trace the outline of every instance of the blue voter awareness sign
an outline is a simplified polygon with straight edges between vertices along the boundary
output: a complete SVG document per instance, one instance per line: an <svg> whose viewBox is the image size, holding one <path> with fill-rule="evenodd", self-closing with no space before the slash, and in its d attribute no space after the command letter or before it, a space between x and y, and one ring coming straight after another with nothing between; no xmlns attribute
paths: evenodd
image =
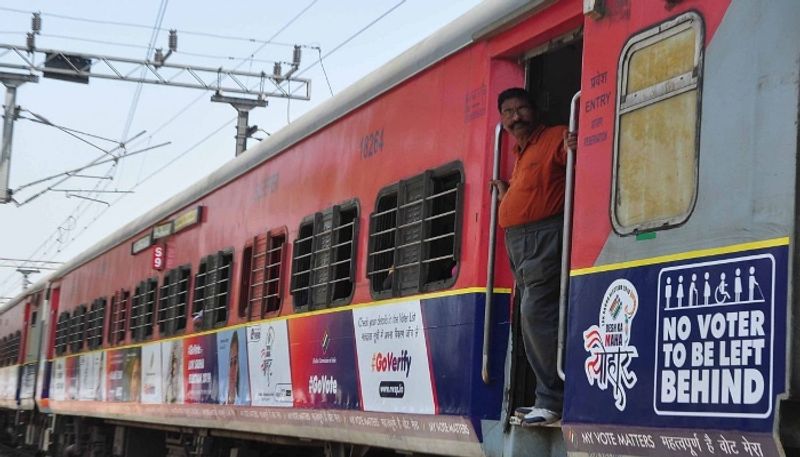
<svg viewBox="0 0 800 457"><path fill-rule="evenodd" d="M775 313L775 259L766 254L692 264L662 269L659 275L659 293L657 322L654 408L658 415L768 418L773 409L773 365Z"/></svg>
<svg viewBox="0 0 800 457"><path fill-rule="evenodd" d="M778 240L759 248L744 249L740 246L654 260L573 272L570 297L565 406L563 426L570 451L639 455L730 455L763 457L780 455L773 438L777 399L785 392L788 241Z"/></svg>

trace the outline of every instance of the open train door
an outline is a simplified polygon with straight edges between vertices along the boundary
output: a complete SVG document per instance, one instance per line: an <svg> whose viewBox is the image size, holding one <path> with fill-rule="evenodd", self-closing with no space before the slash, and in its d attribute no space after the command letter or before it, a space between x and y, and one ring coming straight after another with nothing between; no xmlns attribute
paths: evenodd
<svg viewBox="0 0 800 457"><path fill-rule="evenodd" d="M583 43L582 28L576 28L557 36L544 44L533 48L523 55L520 60L525 70L525 88L534 96L537 121L548 126L564 125L568 126L578 117L572 108L572 101L580 89ZM521 320L518 315L520 308L515 302L515 315L513 319L513 339L518 342L512 352L511 379L509 387L511 408L532 405L535 401L535 378L528 362L522 342ZM568 253L569 247L570 203L565 204L565 236L563 250ZM573 170L574 166L570 163L567 168ZM568 176L567 181L572 183L572 176ZM575 175L572 171L568 171L567 175ZM518 292L514 297L519 300Z"/></svg>
<svg viewBox="0 0 800 457"><path fill-rule="evenodd" d="M571 264L563 429L567 451L574 455L592 454L680 456L712 455L783 456L781 439L796 433L779 434L791 405L787 400L792 360L787 334L791 327L790 240L794 232L797 154L798 56L800 2L658 1L586 1L581 106Z"/></svg>

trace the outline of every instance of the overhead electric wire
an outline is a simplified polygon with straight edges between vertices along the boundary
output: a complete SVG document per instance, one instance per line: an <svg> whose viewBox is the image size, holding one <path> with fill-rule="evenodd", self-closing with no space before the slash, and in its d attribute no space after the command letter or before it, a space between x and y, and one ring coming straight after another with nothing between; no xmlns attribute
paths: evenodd
<svg viewBox="0 0 800 457"><path fill-rule="evenodd" d="M148 47L144 45L129 43L125 43L113 41L72 36L56 34L49 34L41 33L40 36L46 38L52 38L91 43L100 44L111 46L123 47L141 49L147 49Z"/></svg>
<svg viewBox="0 0 800 457"><path fill-rule="evenodd" d="M42 260L20 259L14 258L0 257L0 261L22 262L42 263L47 264L62 264L62 262L50 261Z"/></svg>
<svg viewBox="0 0 800 457"><path fill-rule="evenodd" d="M402 0L383 13L375 19L366 25L322 56L320 57L319 61L313 63L296 74L298 76L304 73L318 64L322 62L322 60L332 55L359 35L370 28L407 1L406 0Z"/></svg>
<svg viewBox="0 0 800 457"><path fill-rule="evenodd" d="M73 129L69 129L53 123L43 116L29 110L25 109L22 111L29 113L37 119L41 124L53 127L82 142L101 151L105 154L115 158L117 157L109 151L89 141L75 133ZM117 143L116 141L103 138L105 140Z"/></svg>
<svg viewBox="0 0 800 457"><path fill-rule="evenodd" d="M104 137L99 135L93 134L76 129L71 128L60 125L56 125L49 121L45 122L37 118L32 118L20 115L17 118L40 124L45 125L56 127L60 129L89 137L114 143L118 144L117 140ZM30 111L24 109L21 111Z"/></svg>
<svg viewBox="0 0 800 457"><path fill-rule="evenodd" d="M155 48L155 43L157 39L159 31L165 15L168 2L168 0L162 0L157 16L155 25L153 26L151 35L146 53L145 59L149 58ZM138 82L136 88L135 93L129 111L127 120L120 140L125 141L132 125L135 114L138 108L138 103L142 92L143 82ZM143 79L145 74L149 70L144 66L141 71L140 79Z"/></svg>
<svg viewBox="0 0 800 457"><path fill-rule="evenodd" d="M314 46L313 49L317 50L320 65L323 71L324 76L332 98L334 94L331 85L330 81L323 63L322 60L322 51L320 46Z"/></svg>
<svg viewBox="0 0 800 457"><path fill-rule="evenodd" d="M137 44L80 37L66 35L40 34L40 36L48 38L54 38L113 46L137 49L149 49L148 46ZM260 63L272 64L283 61L260 59L255 59L251 56L244 57L238 56L232 56L218 55L194 52L183 50L176 51L179 55L184 56L231 61L243 60ZM26 32L20 32L23 36Z"/></svg>
<svg viewBox="0 0 800 457"><path fill-rule="evenodd" d="M74 173L84 170L88 168L106 163L113 162L114 166L118 163L120 158L125 158L151 150L160 147L170 144L168 141L157 145L126 153L113 159L95 160L84 166L71 170L59 173L18 187L17 190L29 187L33 185L45 182L62 176L66 176L63 179L34 195L28 198L23 202L18 204L19 207L37 198L47 192L52 190L54 186L58 185L73 177Z"/></svg>
<svg viewBox="0 0 800 457"><path fill-rule="evenodd" d="M147 176L136 183L130 190L134 190L165 169L189 153L215 135L234 122L237 118L232 118L191 146L151 173ZM123 194L103 208L97 215L69 240L65 244L62 248L66 248L81 235L107 211L127 195Z"/></svg>
<svg viewBox="0 0 800 457"><path fill-rule="evenodd" d="M276 42L260 40L255 38L238 36L207 32L177 29L178 33L185 35L200 36L218 39L268 44L278 46L293 47L293 43ZM44 17L50 17L67 20L104 25L109 25L133 28L146 29L152 29L151 25L117 21L103 20L52 13L39 13ZM5 11L26 14L32 14L36 11L16 9L5 7L0 7L0 11ZM171 30L166 28L158 28L160 32Z"/></svg>
<svg viewBox="0 0 800 457"><path fill-rule="evenodd" d="M360 29L335 47L330 51L323 55L320 48L318 51L320 54L318 61L315 62L296 73L296 77L301 75L318 64L322 65L323 60L336 52L355 38L381 20L400 6L407 1L406 0L402 0L390 8L375 19ZM322 68L327 82L328 78L323 65ZM287 121L289 120L288 103L287 104ZM328 81L329 89L332 95L332 89L330 88L330 84ZM299 88L294 91L289 91L290 94L296 92Z"/></svg>

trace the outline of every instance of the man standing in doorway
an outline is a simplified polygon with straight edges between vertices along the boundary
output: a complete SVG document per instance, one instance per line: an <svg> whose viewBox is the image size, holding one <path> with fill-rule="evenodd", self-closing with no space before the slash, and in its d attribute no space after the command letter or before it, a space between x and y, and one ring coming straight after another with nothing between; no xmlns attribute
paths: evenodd
<svg viewBox="0 0 800 457"><path fill-rule="evenodd" d="M559 297L566 173L566 147L576 147L576 135L568 134L565 126L546 127L537 121L532 95L522 88L513 88L503 91L497 99L503 127L516 141L515 153L516 161L510 181L495 180L490 183L498 190L499 206L499 224L505 231L505 244L521 299L520 311L523 339L528 361L536 377L536 400L534 406L517 408L515 415L525 425L545 425L561 419L563 400L563 383L557 373L558 301Z"/></svg>

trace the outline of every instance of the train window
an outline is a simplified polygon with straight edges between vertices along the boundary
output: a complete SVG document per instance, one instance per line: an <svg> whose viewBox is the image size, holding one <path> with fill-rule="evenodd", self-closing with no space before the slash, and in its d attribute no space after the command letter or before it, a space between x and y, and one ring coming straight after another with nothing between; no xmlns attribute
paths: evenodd
<svg viewBox="0 0 800 457"><path fill-rule="evenodd" d="M285 232L275 233L271 232L255 237L252 246L246 247L243 254L242 275L239 313L241 317L246 317L250 320L257 318L262 318L278 310L282 299L282 289L281 284L286 237Z"/></svg>
<svg viewBox="0 0 800 457"><path fill-rule="evenodd" d="M6 366L14 364L13 357L13 350L14 338L12 335L5 336L2 341L2 365Z"/></svg>
<svg viewBox="0 0 800 457"><path fill-rule="evenodd" d="M251 321L255 313L254 308L260 307L260 302L262 298L260 294L254 294L251 288L251 283L256 284L264 280L260 276L264 268L253 267L253 262L258 262L264 257L259 252L258 246L262 245L266 248L266 239L265 235L258 235L252 242L245 245L242 254L242 268L241 273L238 314L240 318L246 318ZM259 292L258 287L255 292Z"/></svg>
<svg viewBox="0 0 800 457"><path fill-rule="evenodd" d="M108 340L109 344L114 345L122 344L125 340L128 325L129 313L129 291L123 289L114 293L111 299L110 318L110 324L108 327Z"/></svg>
<svg viewBox="0 0 800 457"><path fill-rule="evenodd" d="M12 365L16 363L15 353L15 335L7 335L0 340L0 365L5 366ZM16 349L18 353L18 345Z"/></svg>
<svg viewBox="0 0 800 457"><path fill-rule="evenodd" d="M9 359L10 337L5 335L0 341L0 366L5 366L9 365Z"/></svg>
<svg viewBox="0 0 800 457"><path fill-rule="evenodd" d="M186 317L188 301L189 284L189 280L191 276L191 270L188 265L184 265L171 270L165 274L162 286L160 292L158 314L158 321L159 331L162 336L167 335L173 335L186 329Z"/></svg>
<svg viewBox="0 0 800 457"><path fill-rule="evenodd" d="M202 259L197 273L195 277L193 308L193 321L195 329L206 329L224 325L227 321L227 312L229 304L230 281L232 270L233 250L231 249L207 256Z"/></svg>
<svg viewBox="0 0 800 457"><path fill-rule="evenodd" d="M79 305L73 313L69 323L69 348L71 353L75 353L79 352L83 349L85 337L86 317L86 305Z"/></svg>
<svg viewBox="0 0 800 457"><path fill-rule="evenodd" d="M156 298L156 293L158 286L158 282L156 278L151 278L141 282L136 286L132 302L131 323L131 335L134 341L142 341L151 338L153 333L154 317L154 313Z"/></svg>
<svg viewBox="0 0 800 457"><path fill-rule="evenodd" d="M407 295L450 287L455 280L460 232L460 210L463 188L462 174L458 165L453 164L437 170L431 170L383 189L378 195L375 210L370 217L369 251L367 269L371 292L375 298Z"/></svg>
<svg viewBox="0 0 800 457"><path fill-rule="evenodd" d="M616 231L622 235L679 225L688 219L697 197L698 175L699 126L703 53L703 26L700 17L693 13L689 13L632 37L624 48L620 63L614 163L614 185L612 189L612 222Z"/></svg>
<svg viewBox="0 0 800 457"><path fill-rule="evenodd" d="M88 317L87 330L88 349L96 349L101 347L103 343L103 325L105 314L106 302L106 298L102 297L93 301Z"/></svg>
<svg viewBox="0 0 800 457"><path fill-rule="evenodd" d="M345 204L334 206L307 218L299 227L298 236L294 243L294 255L292 267L292 292L295 310L317 309L349 303L352 297L355 272L355 242L357 238L358 218L358 202L350 202Z"/></svg>
<svg viewBox="0 0 800 457"><path fill-rule="evenodd" d="M56 328L55 349L56 355L64 355L67 351L67 347L69 331L70 316L70 312L62 312L59 316Z"/></svg>
<svg viewBox="0 0 800 457"><path fill-rule="evenodd" d="M16 364L19 360L19 355L21 339L21 332L17 331L10 339L9 360L10 365Z"/></svg>

